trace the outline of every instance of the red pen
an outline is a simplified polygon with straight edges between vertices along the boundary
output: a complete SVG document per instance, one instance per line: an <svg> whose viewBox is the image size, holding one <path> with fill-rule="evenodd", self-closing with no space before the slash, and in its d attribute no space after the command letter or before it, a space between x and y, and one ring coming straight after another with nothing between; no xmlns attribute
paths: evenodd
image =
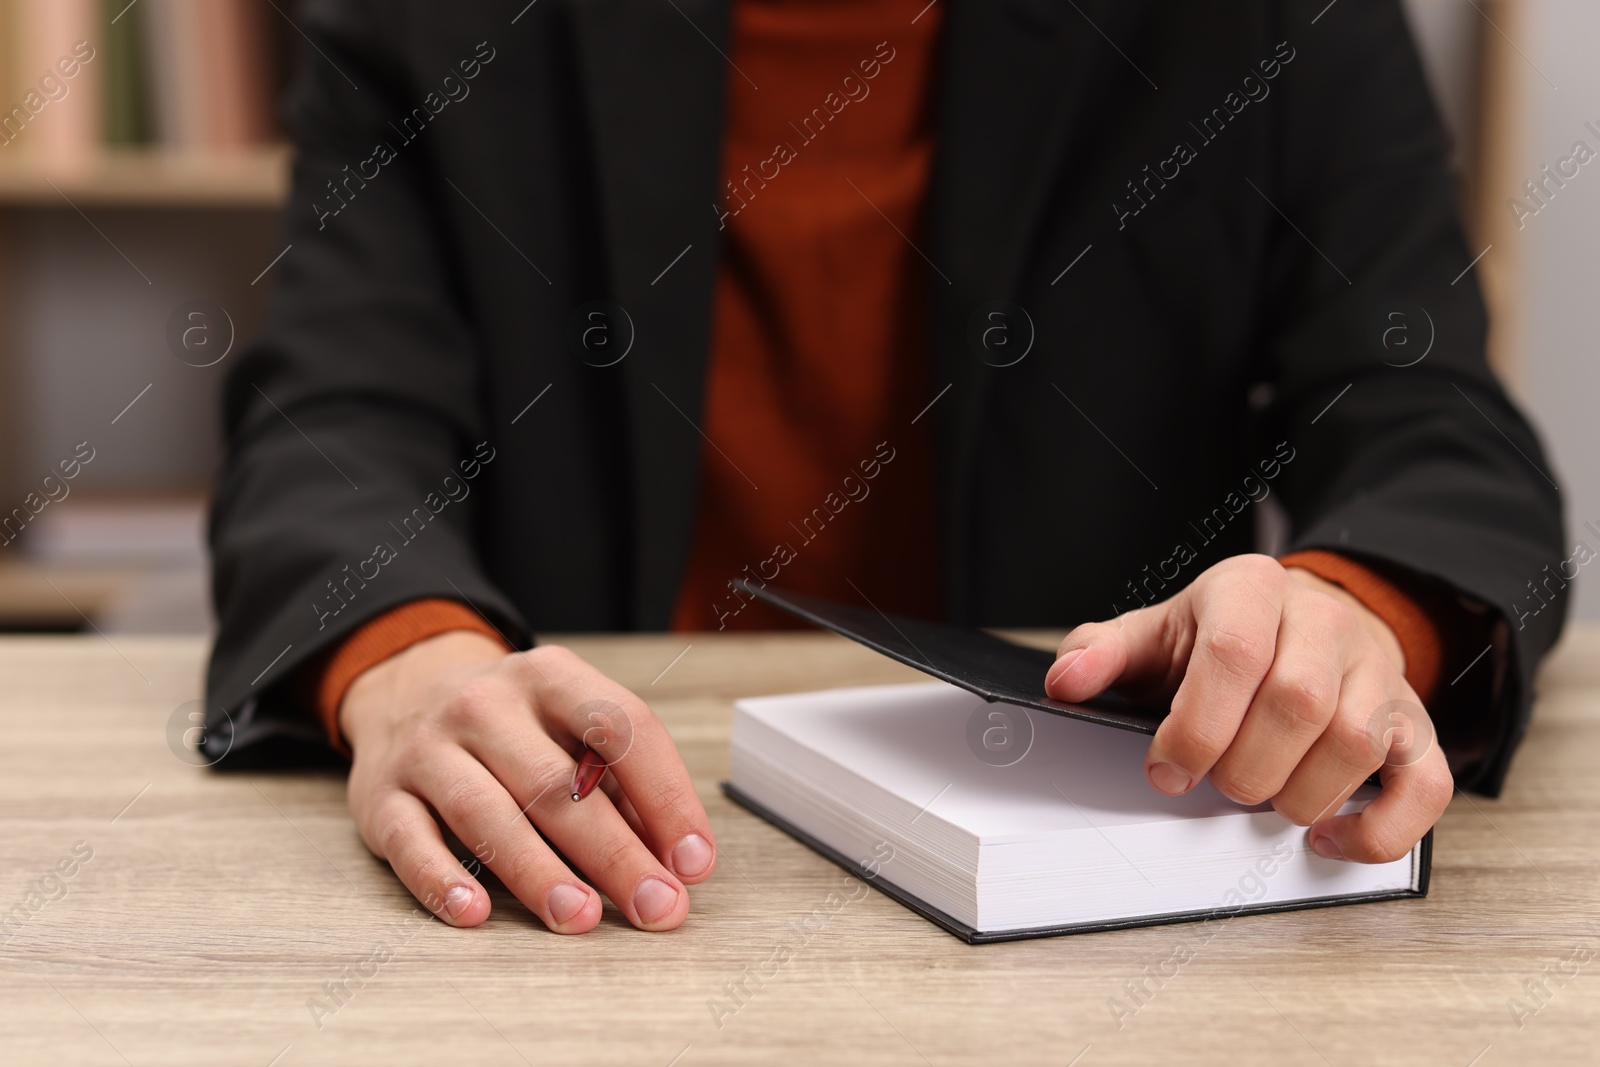
<svg viewBox="0 0 1600 1067"><path fill-rule="evenodd" d="M607 766L603 758L591 748L586 746L576 768L571 795L573 801L580 801L590 794L604 776Z"/></svg>

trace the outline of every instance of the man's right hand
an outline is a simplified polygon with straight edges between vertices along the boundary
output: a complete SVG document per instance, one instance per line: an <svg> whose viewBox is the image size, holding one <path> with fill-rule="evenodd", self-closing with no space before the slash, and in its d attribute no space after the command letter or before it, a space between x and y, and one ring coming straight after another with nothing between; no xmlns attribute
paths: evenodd
<svg viewBox="0 0 1600 1067"><path fill-rule="evenodd" d="M602 917L601 898L561 857L583 872L640 930L676 929L690 910L686 885L709 878L717 854L707 818L669 733L642 700L560 645L511 654L483 635L458 630L421 641L364 672L350 686L339 709L340 727L354 754L348 793L351 812L365 842L433 914L457 927L479 926L490 913L489 895L445 844L440 821L554 932L581 933L592 929ZM610 765L600 789L578 803L570 798L576 758L586 744Z"/></svg>

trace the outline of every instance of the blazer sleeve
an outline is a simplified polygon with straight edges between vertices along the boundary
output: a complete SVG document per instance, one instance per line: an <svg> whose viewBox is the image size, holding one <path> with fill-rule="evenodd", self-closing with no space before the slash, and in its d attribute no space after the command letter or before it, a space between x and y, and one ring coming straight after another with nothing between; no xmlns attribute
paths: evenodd
<svg viewBox="0 0 1600 1067"><path fill-rule="evenodd" d="M1452 593L1462 611L1488 614L1490 637L1462 661L1442 664L1444 681L1430 709L1460 786L1498 795L1513 752L1528 727L1537 664L1560 634L1568 597L1529 595L1562 558L1562 502L1554 471L1533 430L1486 365L1486 314L1470 264L1481 250L1467 245L1460 223L1447 140L1396 0L1338 4L1312 20L1321 5L1283 4L1284 35L1298 55L1284 67L1275 135L1281 148L1260 161L1253 179L1276 220L1267 265L1270 314L1261 348L1272 393L1267 426L1296 450L1283 490L1291 521L1290 550L1324 549L1397 567Z"/></svg>
<svg viewBox="0 0 1600 1067"><path fill-rule="evenodd" d="M282 245L260 338L234 363L224 388L226 456L219 476L209 528L218 634L208 668L206 754L223 769L333 756L314 710L284 683L303 665L379 614L402 603L434 597L466 602L514 647L526 647L529 634L522 617L485 574L475 550L473 478L495 459L494 443L478 403L480 350L451 289L452 252L442 235L427 137L403 143L387 122L409 108L408 78L398 41L405 19L369 0L312 0L296 16L310 46L284 108L297 153Z"/></svg>

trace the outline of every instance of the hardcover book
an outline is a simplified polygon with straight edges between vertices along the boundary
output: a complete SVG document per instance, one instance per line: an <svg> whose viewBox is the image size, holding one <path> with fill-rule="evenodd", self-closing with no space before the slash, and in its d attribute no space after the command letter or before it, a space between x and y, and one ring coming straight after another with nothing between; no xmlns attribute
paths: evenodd
<svg viewBox="0 0 1600 1067"><path fill-rule="evenodd" d="M1305 831L1267 805L1241 806L1203 782L1181 797L1168 797L1150 788L1142 773L1144 751L1162 713L1118 700L1069 707L1043 696L1043 678L1054 656L986 633L890 616L764 587L753 594L934 675L939 681L748 698L736 702L728 796L953 934L975 943L1426 895L1432 832L1404 858L1372 865L1325 859L1309 849ZM1357 811L1378 792L1365 784L1338 810Z"/></svg>

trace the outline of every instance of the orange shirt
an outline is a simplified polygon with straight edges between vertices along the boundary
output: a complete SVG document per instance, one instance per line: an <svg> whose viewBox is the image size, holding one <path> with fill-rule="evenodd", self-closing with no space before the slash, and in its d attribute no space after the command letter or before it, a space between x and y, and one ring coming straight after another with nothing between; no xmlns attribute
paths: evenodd
<svg viewBox="0 0 1600 1067"><path fill-rule="evenodd" d="M738 0L732 8L722 173L722 252L715 284L712 338L702 429L710 443L702 451L695 537L673 619L674 630L778 628L803 624L733 591L728 584L739 577L770 580L790 589L858 603L866 598L884 610L936 618L940 605L929 419L913 421L929 402L922 309L926 264L916 251L934 146L933 67L943 8L905 0Z"/></svg>

